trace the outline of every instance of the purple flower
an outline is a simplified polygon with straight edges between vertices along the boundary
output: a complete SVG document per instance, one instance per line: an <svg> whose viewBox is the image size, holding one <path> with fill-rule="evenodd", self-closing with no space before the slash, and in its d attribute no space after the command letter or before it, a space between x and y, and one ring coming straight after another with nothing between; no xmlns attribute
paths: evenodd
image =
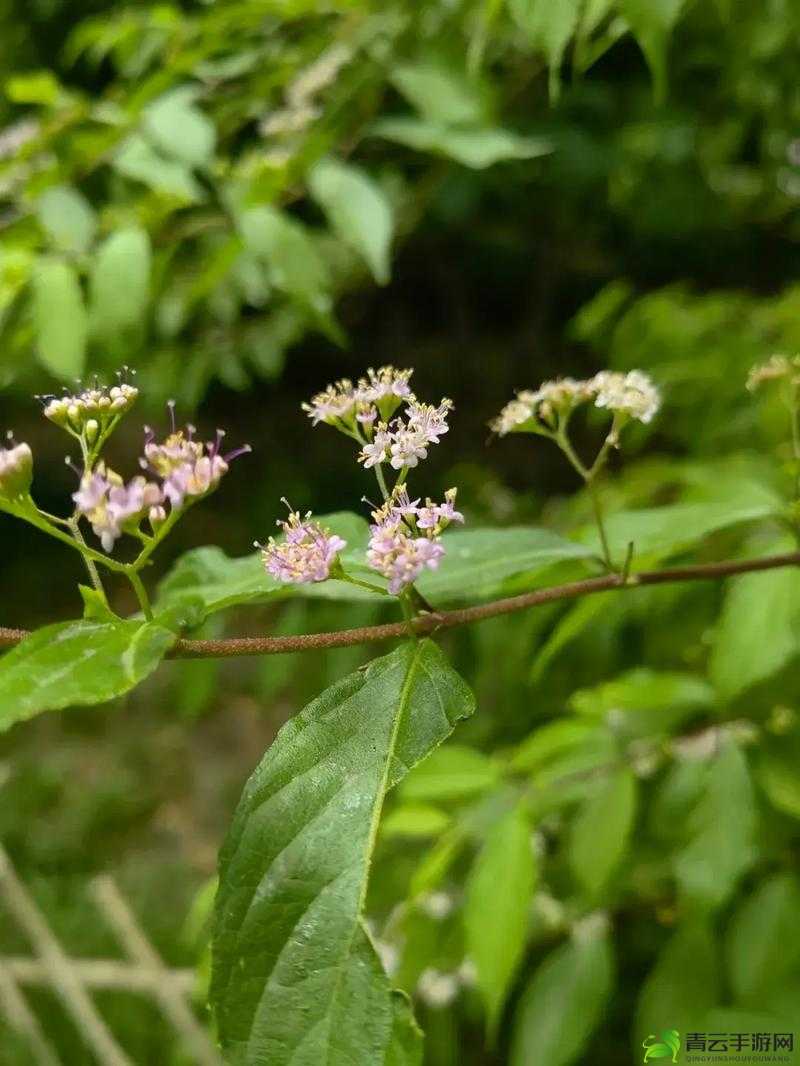
<svg viewBox="0 0 800 1066"><path fill-rule="evenodd" d="M436 541L423 536L415 536L403 526L372 525L367 554L368 565L388 579L388 590L393 595L397 595L416 580L425 568L436 569L445 553L444 548Z"/></svg>
<svg viewBox="0 0 800 1066"><path fill-rule="evenodd" d="M453 406L452 402L445 397L438 406L427 404L420 404L415 401L408 403L407 416L408 428L418 433L428 443L439 443L440 436L448 432L447 417Z"/></svg>
<svg viewBox="0 0 800 1066"><path fill-rule="evenodd" d="M327 579L340 551L346 546L346 541L322 527L319 523L311 519L311 511L302 517L298 512L290 511L288 519L277 523L284 531L284 538L281 542L270 537L266 545L261 548L264 565L267 572L280 582L296 584L321 582Z"/></svg>
<svg viewBox="0 0 800 1066"><path fill-rule="evenodd" d="M79 489L72 497L79 513L87 518L106 552L111 552L116 541L127 530L133 531L148 512L160 506L163 498L161 487L141 476L136 476L126 485L117 473L100 463L95 471L83 477Z"/></svg>
<svg viewBox="0 0 800 1066"><path fill-rule="evenodd" d="M377 429L371 442L364 444L358 458L367 469L385 462L392 439L385 424L383 422Z"/></svg>
<svg viewBox="0 0 800 1066"><path fill-rule="evenodd" d="M420 529L434 529L441 531L449 524L453 522L464 523L464 517L462 513L456 510L454 505L457 493L457 488L452 488L446 491L444 504L434 504L429 497L426 501L426 505L417 511L417 524Z"/></svg>
<svg viewBox="0 0 800 1066"><path fill-rule="evenodd" d="M195 427L187 425L186 430L176 430L174 426L173 404L169 404L173 422L173 431L163 442L157 443L152 430L146 427L144 455L140 460L141 468L150 470L163 479L163 494L174 509L182 507L187 496L194 498L203 496L215 489L234 458L251 450L248 444L222 456L220 449L225 431L217 430L215 441L204 444L194 439Z"/></svg>

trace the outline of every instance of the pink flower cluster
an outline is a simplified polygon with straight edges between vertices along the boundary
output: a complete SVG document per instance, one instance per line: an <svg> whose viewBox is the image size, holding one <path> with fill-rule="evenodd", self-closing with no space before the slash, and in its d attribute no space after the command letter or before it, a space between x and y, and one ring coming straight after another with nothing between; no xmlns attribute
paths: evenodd
<svg viewBox="0 0 800 1066"><path fill-rule="evenodd" d="M290 509L289 519L276 523L283 529L284 539L278 542L271 536L265 546L255 545L261 548L265 569L278 581L292 584L315 583L328 579L339 552L346 546L346 541L322 527L318 522L312 520L310 511L304 516Z"/></svg>
<svg viewBox="0 0 800 1066"><path fill-rule="evenodd" d="M367 556L368 565L387 579L389 592L396 596L418 578L425 568L435 570L446 552L439 539L444 529L452 522L463 522L463 515L455 509L456 488L446 491L444 503L438 504L429 499L421 507L419 499L411 501L405 486L395 490L390 499L380 508L373 512Z"/></svg>
<svg viewBox="0 0 800 1066"><path fill-rule="evenodd" d="M156 442L154 433L149 427L145 428L144 456L138 460L142 469L160 479L160 483L139 475L125 483L121 477L102 462L82 476L79 491L73 494L78 513L87 517L106 552L110 552L118 538L125 532L137 533L143 519L147 517L154 531L167 517L165 504L169 503L171 513L185 506L187 498L195 499L206 495L215 489L233 458L251 450L248 444L223 456L219 450L225 433L218 429L215 441L204 444L194 440L195 427L187 426L185 431L175 429L173 405L169 404L173 430L163 442Z"/></svg>
<svg viewBox="0 0 800 1066"><path fill-rule="evenodd" d="M367 468L387 462L396 470L416 467L421 460L427 459L427 449L430 444L438 444L442 435L448 432L447 418L453 403L444 398L438 406L419 403L415 400L410 400L407 405L404 418L398 417L390 423L380 423L363 446L358 459Z"/></svg>

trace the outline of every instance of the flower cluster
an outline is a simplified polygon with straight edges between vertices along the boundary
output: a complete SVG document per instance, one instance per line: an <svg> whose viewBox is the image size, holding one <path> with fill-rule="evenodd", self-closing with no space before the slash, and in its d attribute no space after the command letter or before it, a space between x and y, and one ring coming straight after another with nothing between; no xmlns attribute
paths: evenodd
<svg viewBox="0 0 800 1066"><path fill-rule="evenodd" d="M389 592L396 596L418 578L424 569L436 569L445 553L439 538L446 527L452 522L463 522L463 515L455 509L456 488L446 491L444 504L436 504L429 497L421 507L420 500L411 500L406 487L396 488L384 505L373 512L367 556L368 565L387 579Z"/></svg>
<svg viewBox="0 0 800 1066"><path fill-rule="evenodd" d="M648 424L660 407L660 393L648 376L638 369L626 373L604 370L587 380L563 379L545 382L535 391L528 390L520 392L515 399L505 406L498 417L491 424L491 428L501 436L514 432L535 432L548 434L554 432L576 407L591 401L596 407L606 409L625 419L633 418Z"/></svg>
<svg viewBox="0 0 800 1066"><path fill-rule="evenodd" d="M172 514L183 507L188 497L192 501L214 491L235 456L251 451L248 445L224 456L219 452L224 432L218 429L215 441L204 444L194 439L194 426L187 426L185 431L175 429L174 406L171 402L169 406L173 430L163 442L157 442L153 430L145 426L144 455L139 459L140 468L160 480L155 481L139 474L127 483L103 462L86 469L81 478L80 488L73 496L78 514L87 518L106 552L111 551L117 539L124 533L141 534L140 524L147 517L153 532L167 519L167 503Z"/></svg>
<svg viewBox="0 0 800 1066"><path fill-rule="evenodd" d="M26 443L17 444L9 433L9 448L0 448L0 500L12 501L28 495L31 486L33 474L33 461L31 449Z"/></svg>
<svg viewBox="0 0 800 1066"><path fill-rule="evenodd" d="M303 516L290 508L288 520L276 522L282 528L284 536L280 542L271 536L265 546L256 543L256 547L260 547L265 568L279 582L296 584L321 582L328 579L339 554L346 546L346 541L331 532L312 519L310 511Z"/></svg>
<svg viewBox="0 0 800 1066"><path fill-rule="evenodd" d="M747 390L753 391L765 383L771 381L785 381L795 387L800 385L800 354L791 357L784 354L774 354L766 363L755 366L750 370L747 381Z"/></svg>
<svg viewBox="0 0 800 1066"><path fill-rule="evenodd" d="M367 469L374 468L385 503L373 509L367 553L368 565L387 579L389 593L399 596L426 568L435 569L446 552L439 538L450 522L463 522L463 517L455 508L456 489L449 489L443 502L411 500L405 483L409 472L428 456L428 448L447 433L452 402L445 398L438 405L420 402L410 389L411 370L386 366L369 370L355 385L347 378L333 384L302 405L314 424L327 423L359 442L358 460ZM323 580L331 574L331 566L344 543L311 520L310 513L303 518L292 512L288 522L281 522L286 537L278 544L272 538L262 551L265 567L277 579L286 582L309 582ZM384 465L397 472L396 482L391 492L385 482Z"/></svg>
<svg viewBox="0 0 800 1066"><path fill-rule="evenodd" d="M166 516L163 506L163 495L160 486L137 475L126 484L119 475L100 461L94 471L83 474L79 490L72 495L78 512L87 518L106 552L111 552L117 539L125 532L134 532L139 526L144 517L148 516L153 530Z"/></svg>
<svg viewBox="0 0 800 1066"><path fill-rule="evenodd" d="M38 397L44 403L44 416L76 437L85 437L90 446L108 434L122 416L130 410L138 396L138 390L126 380L129 370L124 368L116 385L109 387L95 381L93 386L76 393L66 393L60 397L50 396Z"/></svg>
<svg viewBox="0 0 800 1066"><path fill-rule="evenodd" d="M314 396L310 402L302 405L314 425L324 422L353 435L360 425L368 425L378 422L387 422L403 401L409 402L415 400L409 385L412 370L398 370L390 366L385 366L376 370L369 368L366 375L355 385L348 379L340 380Z"/></svg>

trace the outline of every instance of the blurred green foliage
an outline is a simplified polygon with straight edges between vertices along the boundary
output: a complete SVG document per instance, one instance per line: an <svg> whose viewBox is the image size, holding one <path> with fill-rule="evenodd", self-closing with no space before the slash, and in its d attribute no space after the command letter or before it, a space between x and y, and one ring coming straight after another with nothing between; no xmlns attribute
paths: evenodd
<svg viewBox="0 0 800 1066"><path fill-rule="evenodd" d="M516 438L485 449L485 423L515 387L601 365L644 368L664 387L665 409L605 489L614 512L659 508L656 516L611 520L651 561L783 551L786 536L766 514L792 493L791 454L781 402L742 391L748 366L799 341L797 2L540 2L412 4L231 2L158 6L4 1L0 5L0 369L4 415L37 443L26 394L128 361L156 401L170 395L242 428L259 452L256 468L177 549L219 543L238 556L272 521L281 491L320 511L353 507L364 487L327 438L309 436L296 405L329 379L391 358L457 401L455 427L430 476L460 484L470 525L533 522L569 535L590 524L590 504L554 457ZM666 1030L793 1031L800 1040L800 827L797 577L779 570L715 584L636 589L490 621L442 641L476 691L479 712L396 790L382 824L368 907L396 983L414 995L430 1066L641 1062L643 1039ZM68 947L98 956L115 950L85 901L86 876L109 867L119 875L161 952L173 964L205 964L205 927L183 929L193 893L202 892L243 780L281 723L316 694L370 657L364 648L238 664L170 663L120 706L30 722L3 739L1 837ZM3 526L2 578L9 623L34 625L76 612L66 590L76 575ZM291 602L209 618L204 632L295 632L373 623L384 616L372 603ZM164 1022L138 999L112 996L102 1009L136 1063L184 1062ZM91 1059L47 993L30 997L66 1063ZM65 492L59 456L41 435L36 474L47 496ZM2 1062L29 1063L29 1050L3 1029ZM4 916L0 937L3 952L25 953L19 933Z"/></svg>

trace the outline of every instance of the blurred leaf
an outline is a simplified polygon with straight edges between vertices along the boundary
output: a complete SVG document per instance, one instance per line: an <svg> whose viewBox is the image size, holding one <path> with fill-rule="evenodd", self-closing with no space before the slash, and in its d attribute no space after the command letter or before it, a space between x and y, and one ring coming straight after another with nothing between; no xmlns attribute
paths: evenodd
<svg viewBox="0 0 800 1066"><path fill-rule="evenodd" d="M37 342L37 354L40 362L52 373L63 380L73 380L83 372L85 362L87 334L87 317L77 273L70 264L56 258L40 258L36 264L32 277L32 316Z"/></svg>
<svg viewBox="0 0 800 1066"><path fill-rule="evenodd" d="M55 76L49 70L42 70L18 74L6 80L4 86L5 94L10 101L17 104L38 104L52 107L57 101L61 93L61 87Z"/></svg>
<svg viewBox="0 0 800 1066"><path fill-rule="evenodd" d="M702 907L715 908L725 903L743 874L752 863L754 855L756 820L755 800L746 758L733 742L727 741L708 769L703 793L689 820L689 844L674 857L675 873L683 895L691 902Z"/></svg>
<svg viewBox="0 0 800 1066"><path fill-rule="evenodd" d="M391 1040L389 1026L400 1001L391 989L361 924L367 877L384 793L449 734L457 720L473 712L473 696L433 643L427 640L405 645L334 685L283 727L246 787L221 855L214 944L212 990L222 1047L239 1063L282 1065L303 1056L335 1066L369 1066L385 1059ZM306 975L301 983L290 978L297 972Z"/></svg>
<svg viewBox="0 0 800 1066"><path fill-rule="evenodd" d="M162 156L140 134L132 134L120 146L113 159L113 166L122 175L144 183L156 193L173 197L180 201L191 203L202 201L206 197L203 189L185 164Z"/></svg>
<svg viewBox="0 0 800 1066"><path fill-rule="evenodd" d="M616 597L615 592L597 594L580 599L563 614L542 646L537 652L532 663L530 673L530 682L535 685L540 683L547 670L563 649L575 639L599 616L607 610Z"/></svg>
<svg viewBox="0 0 800 1066"><path fill-rule="evenodd" d="M795 568L742 575L729 581L712 651L709 667L710 677L724 698L733 699L742 692L773 675L797 655L800 641L800 573Z"/></svg>
<svg viewBox="0 0 800 1066"><path fill-rule="evenodd" d="M388 118L378 121L372 128L373 135L402 144L417 151L442 155L472 169L483 169L502 161L533 158L551 153L554 149L551 143L539 138L527 138L502 128L451 128L431 122L409 118Z"/></svg>
<svg viewBox="0 0 800 1066"><path fill-rule="evenodd" d="M469 81L463 73L437 64L423 62L396 66L391 73L391 81L401 94L429 121L446 125L469 125L481 122L485 116L484 104L476 83Z"/></svg>
<svg viewBox="0 0 800 1066"><path fill-rule="evenodd" d="M424 838L440 835L449 825L451 821L449 814L429 804L404 804L391 810L381 821L380 831L383 838Z"/></svg>
<svg viewBox="0 0 800 1066"><path fill-rule="evenodd" d="M619 7L642 49L652 72L655 96L658 101L663 100L666 94L667 82L667 48L671 32L684 5L684 0L619 0Z"/></svg>
<svg viewBox="0 0 800 1066"><path fill-rule="evenodd" d="M313 197L323 209L333 230L348 244L361 254L378 284L387 284L390 274L390 252L394 224L391 204L379 186L361 169L329 157L317 163L308 174L309 188Z"/></svg>
<svg viewBox="0 0 800 1066"><path fill-rule="evenodd" d="M468 798L491 789L501 778L499 767L488 757L475 749L452 744L447 744L435 750L406 776L399 791L404 802L436 802Z"/></svg>
<svg viewBox="0 0 800 1066"><path fill-rule="evenodd" d="M213 124L192 101L195 95L193 89L177 88L160 97L146 108L143 114L143 128L161 152L193 167L201 167L207 165L213 157L216 139L216 132Z"/></svg>
<svg viewBox="0 0 800 1066"><path fill-rule="evenodd" d="M800 819L800 778L797 769L800 764L800 743L795 736L777 738L767 746L763 746L759 753L756 770L758 782L773 806L784 814Z"/></svg>
<svg viewBox="0 0 800 1066"><path fill-rule="evenodd" d="M591 723L569 719L561 719L543 725L534 730L518 747L511 760L510 767L516 772L532 771L556 757L594 743L597 739L601 731L597 726Z"/></svg>
<svg viewBox="0 0 800 1066"><path fill-rule="evenodd" d="M542 48L549 64L549 83L551 100L558 100L560 84L560 68L566 47L576 29L582 6L582 0L513 0L508 0L509 9L514 20L526 36L531 45Z"/></svg>
<svg viewBox="0 0 800 1066"><path fill-rule="evenodd" d="M633 1045L637 1056L641 1053L642 1041L668 1027L684 1032L696 1028L706 1013L718 1003L720 978L717 948L707 925L698 921L682 925L672 936L660 953L641 990L639 998L633 1035Z"/></svg>
<svg viewBox="0 0 800 1066"><path fill-rule="evenodd" d="M240 217L240 230L246 246L269 265L272 281L276 287L305 302L319 312L328 312L332 306L329 292L330 280L326 265L305 227L273 207L263 205L246 209Z"/></svg>
<svg viewBox="0 0 800 1066"><path fill-rule="evenodd" d="M158 624L124 620L115 624L83 621L53 624L36 631L0 658L0 730L6 730L16 722L30 718L42 711L105 702L123 694L135 686L153 671L174 642L176 634Z"/></svg>
<svg viewBox="0 0 800 1066"><path fill-rule="evenodd" d="M800 964L800 886L794 874L785 873L776 875L761 883L738 908L731 921L726 941L727 972L736 1000L745 1003L760 1003L769 1007L769 988L780 986Z"/></svg>
<svg viewBox="0 0 800 1066"><path fill-rule="evenodd" d="M115 231L101 244L93 261L90 278L90 311L92 330L97 336L114 338L118 331L126 330L142 322L148 306L151 259L150 243L147 232L137 226Z"/></svg>
<svg viewBox="0 0 800 1066"><path fill-rule="evenodd" d="M536 875L532 846L532 831L523 807L517 806L492 828L488 838L477 858L466 883L464 919L468 957L475 963L478 985L484 997L487 1013L487 1029L492 1040L497 1031L503 1007L516 971L525 951L532 894Z"/></svg>
<svg viewBox="0 0 800 1066"><path fill-rule="evenodd" d="M569 702L571 709L577 713L603 719L613 714L615 731L628 735L643 736L671 732L700 710L706 710L713 706L714 694L712 687L704 680L693 675L674 672L657 672L644 667L639 667L593 688L580 690L572 694Z"/></svg>
<svg viewBox="0 0 800 1066"><path fill-rule="evenodd" d="M636 813L637 790L635 778L629 770L621 770L609 776L592 792L574 818L569 839L569 863L575 877L589 895L596 896L601 893L626 852Z"/></svg>
<svg viewBox="0 0 800 1066"><path fill-rule="evenodd" d="M58 250L69 252L86 252L92 242L97 226L97 220L94 210L82 194L70 186L58 185L49 188L40 196L36 204L37 218Z"/></svg>
<svg viewBox="0 0 800 1066"><path fill-rule="evenodd" d="M510 1066L528 1066L532 1063L545 1063L549 1066L567 1066L578 1061L592 1033L599 1024L614 982L614 966L611 945L605 932L594 927L596 920L589 917L583 927L578 927L570 940L552 952L533 974L518 1003L513 1022Z"/></svg>

